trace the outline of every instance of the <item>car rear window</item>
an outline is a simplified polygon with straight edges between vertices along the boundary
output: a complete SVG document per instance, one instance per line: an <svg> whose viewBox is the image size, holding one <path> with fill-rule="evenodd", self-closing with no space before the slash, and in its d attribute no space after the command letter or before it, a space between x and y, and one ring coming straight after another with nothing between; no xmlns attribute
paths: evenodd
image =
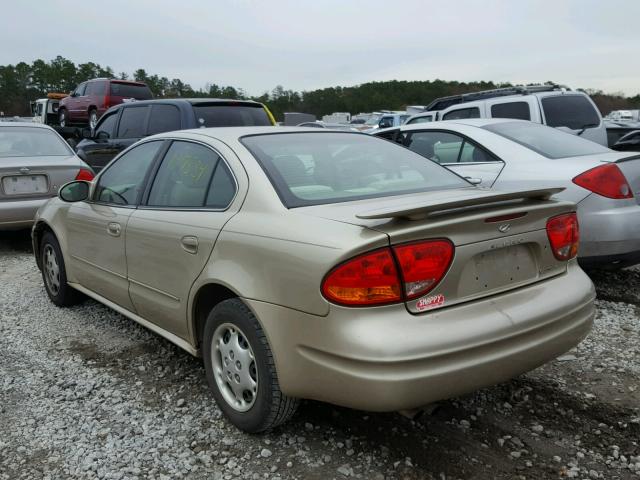
<svg viewBox="0 0 640 480"><path fill-rule="evenodd" d="M112 82L110 89L112 96L117 96L127 98L133 98L139 100L143 100L152 99L152 94L149 88L145 85L126 83Z"/></svg>
<svg viewBox="0 0 640 480"><path fill-rule="evenodd" d="M600 117L594 106L585 96L579 95L561 95L557 96L544 97L541 101L547 125L551 127L565 127L576 130L600 125Z"/></svg>
<svg viewBox="0 0 640 480"><path fill-rule="evenodd" d="M211 127L246 126L272 126L271 121L262 105L250 105L238 103L215 103L213 104L194 104L193 107L196 119L196 124L202 128Z"/></svg>
<svg viewBox="0 0 640 480"><path fill-rule="evenodd" d="M523 121L521 122L508 122L486 125L482 128L493 132L532 150L548 158L555 159L611 152L611 150L591 141L566 132L538 124Z"/></svg>
<svg viewBox="0 0 640 480"><path fill-rule="evenodd" d="M71 156L73 153L65 142L54 132L46 128L32 127L0 127L0 158L38 156Z"/></svg>
<svg viewBox="0 0 640 480"><path fill-rule="evenodd" d="M241 139L265 171L285 206L290 208L311 205L343 202L353 200L470 186L468 182L446 169L403 147L385 140L363 134L321 131L257 135L248 136Z"/></svg>

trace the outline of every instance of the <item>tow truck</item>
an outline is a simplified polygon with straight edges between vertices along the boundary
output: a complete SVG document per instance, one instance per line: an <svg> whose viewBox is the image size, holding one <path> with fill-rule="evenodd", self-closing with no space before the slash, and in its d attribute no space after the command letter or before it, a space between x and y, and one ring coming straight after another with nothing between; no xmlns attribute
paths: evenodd
<svg viewBox="0 0 640 480"><path fill-rule="evenodd" d="M74 127L61 127L58 122L58 109L60 100L69 95L62 93L57 93L53 92L47 94L47 97L38 99L30 103L32 116L32 121L36 123L42 123L50 126L64 138L75 151L77 143L81 140L81 129Z"/></svg>

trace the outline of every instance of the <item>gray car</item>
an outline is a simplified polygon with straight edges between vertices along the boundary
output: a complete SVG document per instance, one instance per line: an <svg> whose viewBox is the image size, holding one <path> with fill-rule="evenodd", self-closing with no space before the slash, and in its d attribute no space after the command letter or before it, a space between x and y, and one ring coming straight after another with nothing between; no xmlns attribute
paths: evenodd
<svg viewBox="0 0 640 480"><path fill-rule="evenodd" d="M640 155L632 152L616 152L599 144L559 130L531 122L511 119L460 119L432 123L404 126L398 129L388 129L374 135L396 141L482 186L503 189L526 189L552 185L565 188L559 198L577 203L581 234L579 258L583 267L623 267L640 262Z"/></svg>
<svg viewBox="0 0 640 480"><path fill-rule="evenodd" d="M14 230L31 227L37 209L49 199L55 196L60 186L75 179L90 180L94 177L92 170L76 156L65 140L49 126L33 123L0 123L0 230Z"/></svg>

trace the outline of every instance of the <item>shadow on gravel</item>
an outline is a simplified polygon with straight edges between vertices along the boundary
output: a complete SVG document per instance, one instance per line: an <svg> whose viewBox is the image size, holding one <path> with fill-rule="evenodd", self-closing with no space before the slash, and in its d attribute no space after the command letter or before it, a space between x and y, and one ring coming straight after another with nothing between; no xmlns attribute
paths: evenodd
<svg viewBox="0 0 640 480"><path fill-rule="evenodd" d="M598 299L609 301L630 303L635 305L640 306L640 270L636 267L619 270L591 270L587 272L589 276L595 284Z"/></svg>
<svg viewBox="0 0 640 480"><path fill-rule="evenodd" d="M0 254L25 253L31 253L32 249L30 231L28 228L27 230L11 231L0 231Z"/></svg>

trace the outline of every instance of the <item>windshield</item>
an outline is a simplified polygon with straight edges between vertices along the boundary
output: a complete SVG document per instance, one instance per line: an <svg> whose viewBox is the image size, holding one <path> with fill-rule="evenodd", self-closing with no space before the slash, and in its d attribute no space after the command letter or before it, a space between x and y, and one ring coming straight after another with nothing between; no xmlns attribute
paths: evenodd
<svg viewBox="0 0 640 480"><path fill-rule="evenodd" d="M48 128L26 127L0 127L0 158L5 157L51 156L71 156L73 153L64 141L54 132Z"/></svg>
<svg viewBox="0 0 640 480"><path fill-rule="evenodd" d="M291 207L341 202L359 199L372 198L460 187L470 187L469 183L450 171L401 146L382 139L361 134L324 131L320 132L271 134L248 136L241 140L259 162L285 205Z"/></svg>
<svg viewBox="0 0 640 480"><path fill-rule="evenodd" d="M554 159L604 153L610 152L611 150L591 141L566 132L534 123L522 121L523 122L509 122L486 125L483 128L516 142L548 158Z"/></svg>
<svg viewBox="0 0 640 480"><path fill-rule="evenodd" d="M209 127L252 126L273 126L265 110L260 104L250 105L238 103L237 104L217 103L219 104L194 104L193 107L196 118L197 125L202 128Z"/></svg>

